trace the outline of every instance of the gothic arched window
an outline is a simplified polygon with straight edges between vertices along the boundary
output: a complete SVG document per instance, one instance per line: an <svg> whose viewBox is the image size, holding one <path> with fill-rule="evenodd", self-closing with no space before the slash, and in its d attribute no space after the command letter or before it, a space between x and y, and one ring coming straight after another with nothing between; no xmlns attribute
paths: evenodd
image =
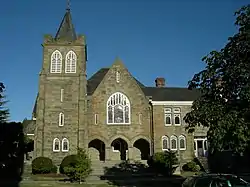
<svg viewBox="0 0 250 187"><path fill-rule="evenodd" d="M51 56L51 61L50 72L53 73L61 73L62 67L62 54L57 50L53 52Z"/></svg>
<svg viewBox="0 0 250 187"><path fill-rule="evenodd" d="M57 138L56 137L53 141L53 151L55 152L59 152L60 150L60 140Z"/></svg>
<svg viewBox="0 0 250 187"><path fill-rule="evenodd" d="M128 98L123 94L119 92L116 92L110 96L107 102L107 124L130 124L131 119L130 118L130 103Z"/></svg>
<svg viewBox="0 0 250 187"><path fill-rule="evenodd" d="M76 73L76 68L77 58L76 54L72 51L69 51L66 56L65 63L65 73Z"/></svg>
<svg viewBox="0 0 250 187"><path fill-rule="evenodd" d="M165 151L169 149L169 144L168 137L166 136L162 136L162 150Z"/></svg>
<svg viewBox="0 0 250 187"><path fill-rule="evenodd" d="M182 150L186 150L186 139L184 135L180 135L179 138L179 149Z"/></svg>
<svg viewBox="0 0 250 187"><path fill-rule="evenodd" d="M67 138L63 138L62 143L62 152L65 152L69 151L69 142Z"/></svg>
<svg viewBox="0 0 250 187"><path fill-rule="evenodd" d="M173 150L177 150L177 137L173 135L173 136L170 137L170 149Z"/></svg>

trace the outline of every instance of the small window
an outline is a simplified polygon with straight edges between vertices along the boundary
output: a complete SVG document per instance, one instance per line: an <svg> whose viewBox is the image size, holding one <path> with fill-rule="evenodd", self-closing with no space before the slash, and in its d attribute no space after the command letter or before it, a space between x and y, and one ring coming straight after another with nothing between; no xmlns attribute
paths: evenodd
<svg viewBox="0 0 250 187"><path fill-rule="evenodd" d="M174 114L174 119L175 125L180 125L181 124L180 121L181 121L180 118L180 114Z"/></svg>
<svg viewBox="0 0 250 187"><path fill-rule="evenodd" d="M61 113L59 115L59 126L64 126L64 115L65 114Z"/></svg>
<svg viewBox="0 0 250 187"><path fill-rule="evenodd" d="M180 113L181 112L180 108L174 108L173 111L175 113Z"/></svg>
<svg viewBox="0 0 250 187"><path fill-rule="evenodd" d="M182 150L186 150L186 140L185 136L181 135L180 137L179 135L179 149Z"/></svg>
<svg viewBox="0 0 250 187"><path fill-rule="evenodd" d="M164 118L165 124L165 126L170 126L172 124L171 119L171 108L165 108L164 111L164 116L165 120Z"/></svg>
<svg viewBox="0 0 250 187"><path fill-rule="evenodd" d="M120 72L117 71L116 74L116 82L119 83L120 81Z"/></svg>
<svg viewBox="0 0 250 187"><path fill-rule="evenodd" d="M64 89L61 89L60 96L60 101L63 102Z"/></svg>
<svg viewBox="0 0 250 187"><path fill-rule="evenodd" d="M142 124L142 114L139 114L139 124Z"/></svg>
<svg viewBox="0 0 250 187"><path fill-rule="evenodd" d="M95 120L94 118L95 122L95 125L99 124L98 123L98 114L95 114Z"/></svg>
<svg viewBox="0 0 250 187"><path fill-rule="evenodd" d="M59 152L60 150L60 140L57 138L56 137L53 141L53 152Z"/></svg>
<svg viewBox="0 0 250 187"><path fill-rule="evenodd" d="M67 138L64 138L62 141L62 152L68 152L69 150L69 142Z"/></svg>
<svg viewBox="0 0 250 187"><path fill-rule="evenodd" d="M175 136L171 136L170 141L170 149L173 150L177 150L177 137Z"/></svg>
<svg viewBox="0 0 250 187"><path fill-rule="evenodd" d="M164 108L164 112L167 113L171 113L171 108Z"/></svg>
<svg viewBox="0 0 250 187"><path fill-rule="evenodd" d="M167 136L163 136L162 139L162 149L163 151L167 151L169 149L169 145L168 138Z"/></svg>

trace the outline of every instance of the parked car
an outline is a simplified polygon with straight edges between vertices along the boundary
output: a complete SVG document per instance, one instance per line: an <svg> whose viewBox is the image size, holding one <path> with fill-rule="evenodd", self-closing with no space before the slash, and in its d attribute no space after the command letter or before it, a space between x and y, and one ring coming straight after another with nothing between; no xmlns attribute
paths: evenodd
<svg viewBox="0 0 250 187"><path fill-rule="evenodd" d="M229 174L200 174L202 175L193 176L188 178L182 183L182 187L250 187L250 184L241 178L235 175Z"/></svg>

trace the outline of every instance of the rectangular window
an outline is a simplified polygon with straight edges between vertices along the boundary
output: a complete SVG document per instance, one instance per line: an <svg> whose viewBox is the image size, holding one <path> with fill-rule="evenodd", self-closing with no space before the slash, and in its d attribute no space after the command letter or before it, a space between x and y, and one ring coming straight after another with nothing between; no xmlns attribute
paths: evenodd
<svg viewBox="0 0 250 187"><path fill-rule="evenodd" d="M59 126L64 126L64 115L65 114L61 113L59 115Z"/></svg>
<svg viewBox="0 0 250 187"><path fill-rule="evenodd" d="M65 89L61 89L60 96L60 101L63 102L64 90Z"/></svg>
<svg viewBox="0 0 250 187"><path fill-rule="evenodd" d="M95 121L95 125L97 125L98 121L98 114L95 114L94 121Z"/></svg>
<svg viewBox="0 0 250 187"><path fill-rule="evenodd" d="M171 126L172 122L171 115L171 108L165 108L164 111L164 116L165 126Z"/></svg>
<svg viewBox="0 0 250 187"><path fill-rule="evenodd" d="M142 124L142 114L139 114L139 124Z"/></svg>
<svg viewBox="0 0 250 187"><path fill-rule="evenodd" d="M177 125L181 125L181 109L179 108L175 108L173 109L174 115L174 124Z"/></svg>

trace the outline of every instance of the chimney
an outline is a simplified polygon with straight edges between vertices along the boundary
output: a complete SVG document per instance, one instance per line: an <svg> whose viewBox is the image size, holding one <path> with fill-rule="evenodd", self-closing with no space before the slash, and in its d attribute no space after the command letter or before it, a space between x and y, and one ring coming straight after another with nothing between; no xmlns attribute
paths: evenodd
<svg viewBox="0 0 250 187"><path fill-rule="evenodd" d="M156 78L155 83L156 87L160 88L165 87L165 78L164 78L158 77L160 78Z"/></svg>

